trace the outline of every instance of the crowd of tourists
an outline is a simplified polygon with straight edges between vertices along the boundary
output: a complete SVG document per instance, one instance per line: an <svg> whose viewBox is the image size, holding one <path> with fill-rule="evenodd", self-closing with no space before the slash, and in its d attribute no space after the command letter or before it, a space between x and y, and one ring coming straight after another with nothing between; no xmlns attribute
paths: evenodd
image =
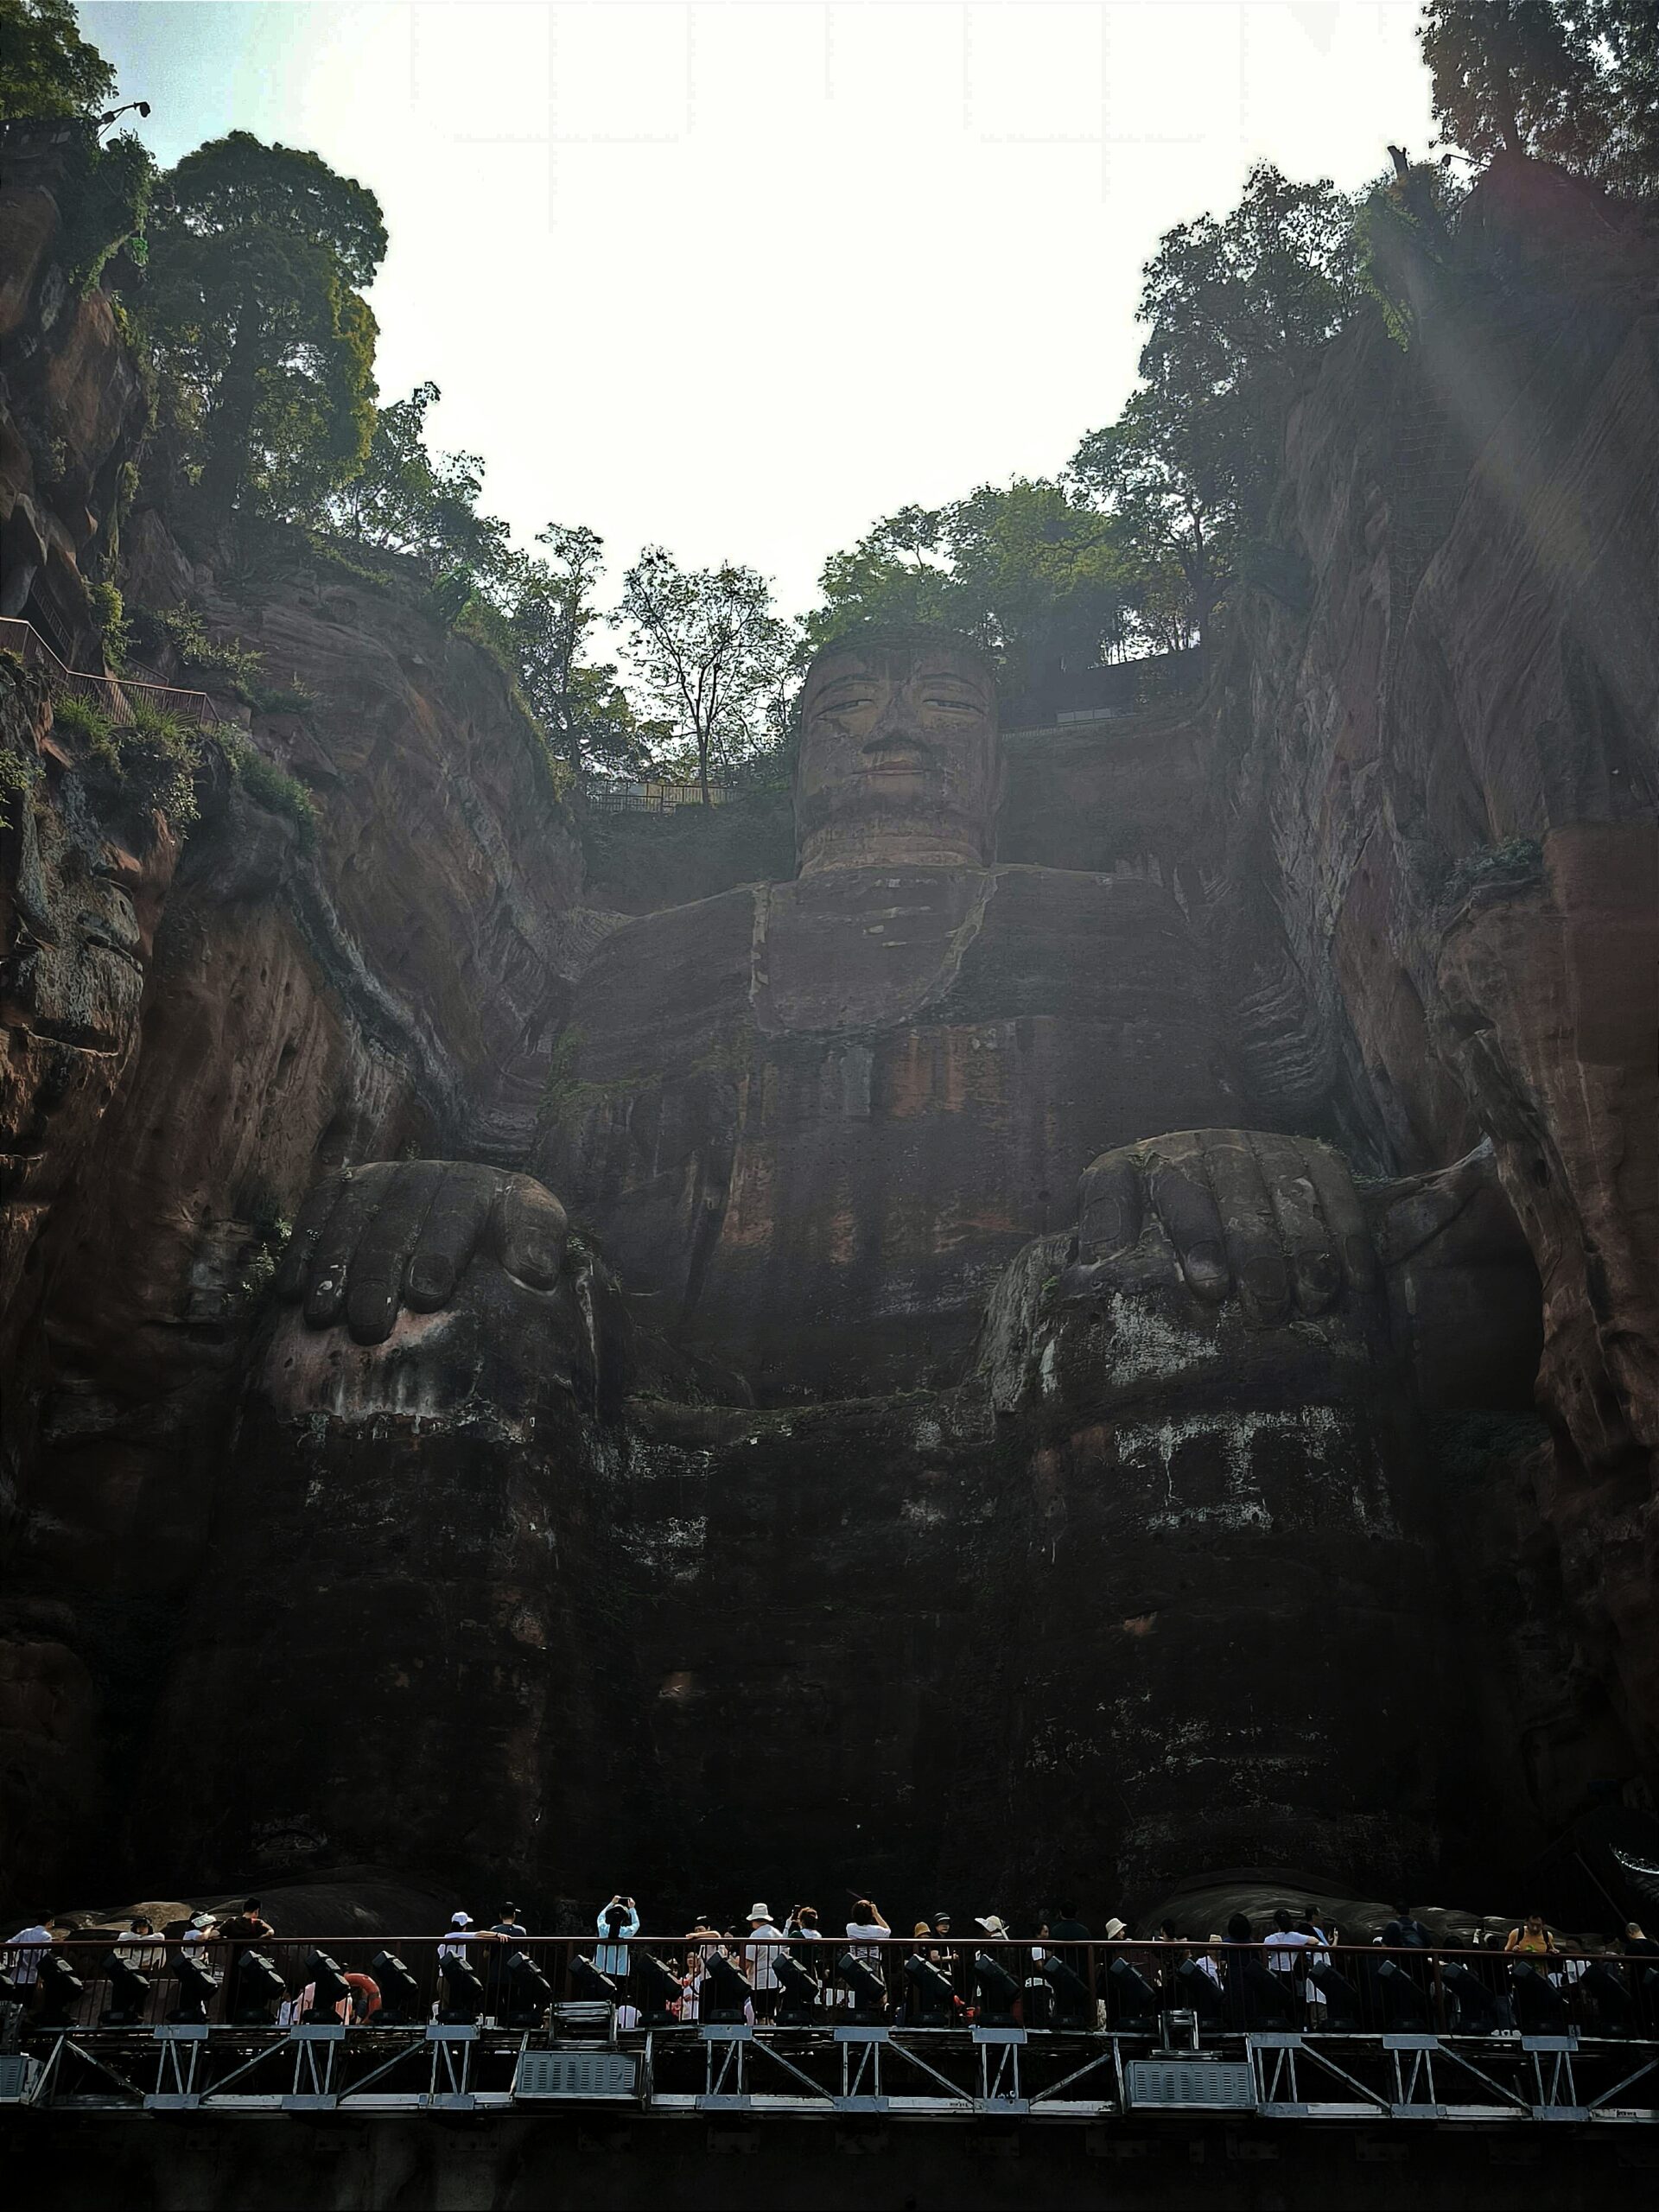
<svg viewBox="0 0 1659 2212"><path fill-rule="evenodd" d="M764 1900L723 1929L704 1914L678 1939L646 1939L635 1899L619 1893L598 1914L594 1964L626 1991L634 1949L673 1955L681 1980L680 2018L698 2018L711 1961L718 1957L739 1970L747 1986L745 2017L771 2018L788 1993L787 1960L828 1982L819 1947L829 1942L838 1958L883 1972L897 1962L925 1964L950 1985L952 2004L969 2009L957 1991L976 1985L975 1965L983 1958L1021 1987L1014 2016L1054 1967L1093 1999L1105 1975L1125 1974L1159 2000L1193 1998L1207 2011L1202 1984L1213 1993L1215 2011L1261 1976L1253 2012L1280 2013L1316 2027L1355 1992L1332 1960L1344 1936L1333 1918L1313 1905L1278 1908L1260 1928L1242 1912L1230 1916L1224 1929L1199 1936L1166 1916L1152 1934L1135 1938L1122 1917L1110 1916L1094 1932L1068 1899L1019 1931L997 1912L972 1916L963 1929L947 1910L895 1928L870 1898L858 1899L841 1928L825 1929L815 1907L798 1904L779 1923ZM1568 1947L1535 1911L1473 1947L1499 1950L1557 1992L1583 1978L1599 1952L1659 1963L1659 1946L1633 1921L1612 1944ZM1455 1956L1404 1904L1367 1947L1389 1965L1402 1953L1407 1988L1413 1988L1412 1954L1426 1967L1440 1953ZM912 2005L925 2003L928 1986L918 1979L909 1993ZM857 2004L856 1980L848 1977L839 2001ZM738 1986L722 1974L721 1995Z"/></svg>
<svg viewBox="0 0 1659 2212"><path fill-rule="evenodd" d="M1470 1971L1469 1948L1437 1943L1420 1917L1404 1904L1363 1949L1349 1943L1332 1917L1312 1904L1279 1907L1262 1926L1235 1912L1221 1931L1195 1932L1172 1917L1138 1937L1116 1916L1093 1931L1068 1899L1018 1931L995 1910L958 1923L945 1909L895 1928L871 1897L855 1899L846 1919L826 1927L813 1905L798 1904L779 1917L763 1899L723 1927L705 1913L682 1933L648 1936L636 1899L619 1892L597 1912L591 1944L534 1936L510 1900L484 1925L460 1909L435 1945L437 2003L469 1984L494 2015L511 2012L512 1989L542 1979L531 1948L557 1942L568 1951L574 1989L613 2004L624 2028L642 2020L789 2019L791 2007L894 2008L931 2023L995 2017L1046 2025L1060 2018L1094 2025L1178 2006L1232 2025L1334 2026L1364 2017L1402 2025L1424 2017L1431 1968L1442 2009L1450 2000L1465 2027L1549 2026L1573 2003L1587 2019L1618 2016L1626 2030L1659 2015L1659 1946L1634 1921L1611 1943L1566 1942L1535 1911L1471 1948L1501 1949L1507 1964L1481 1978ZM302 1944L309 1968L284 1980L270 1963L279 1934L252 1897L224 1917L201 1910L162 1931L141 1915L108 1941L107 1974L189 1980L192 1965L227 1982L226 2018L251 1993L268 1993L276 2025L321 2018L372 2022L386 2000L377 1976ZM16 1931L0 1949L0 1997L29 2005L41 1997L62 1933L38 1922ZM413 1986L405 1965L384 1950L362 1963Z"/></svg>

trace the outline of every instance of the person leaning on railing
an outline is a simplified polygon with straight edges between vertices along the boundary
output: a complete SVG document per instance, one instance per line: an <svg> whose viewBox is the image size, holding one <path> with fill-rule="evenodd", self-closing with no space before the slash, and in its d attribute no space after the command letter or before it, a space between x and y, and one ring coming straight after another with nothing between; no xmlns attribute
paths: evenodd
<svg viewBox="0 0 1659 2212"><path fill-rule="evenodd" d="M953 1977L959 1964L959 1954L951 1947L952 1917L947 1911L937 1910L933 1915L931 1933L934 1940L927 1954L930 1963Z"/></svg>
<svg viewBox="0 0 1659 2212"><path fill-rule="evenodd" d="M1541 1915L1535 1912L1527 1915L1520 1925L1510 1929L1504 1945L1505 1953L1529 1955L1542 1955L1554 1953L1558 1947Z"/></svg>
<svg viewBox="0 0 1659 2212"><path fill-rule="evenodd" d="M156 1933L151 1921L144 1915L131 1918L128 1930L115 1938L111 1948L122 1957L123 1962L141 1974L154 1974L164 1969L166 1959L166 1943Z"/></svg>
<svg viewBox="0 0 1659 2212"><path fill-rule="evenodd" d="M1382 1938L1382 1947L1388 1949L1430 1949L1433 1946L1433 1940L1426 1926L1414 1916L1409 1905L1402 1903L1384 1929Z"/></svg>
<svg viewBox="0 0 1659 2212"><path fill-rule="evenodd" d="M18 1991L32 1989L38 1978L41 1961L52 1947L54 1939L49 1928L38 1921L16 1932L0 1953L0 1967Z"/></svg>

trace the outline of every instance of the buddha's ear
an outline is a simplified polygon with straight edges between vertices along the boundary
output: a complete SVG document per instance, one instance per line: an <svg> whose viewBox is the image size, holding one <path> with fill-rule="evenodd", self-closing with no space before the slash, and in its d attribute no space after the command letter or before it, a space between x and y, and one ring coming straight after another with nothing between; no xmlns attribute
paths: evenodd
<svg viewBox="0 0 1659 2212"><path fill-rule="evenodd" d="M1365 1195L1364 1204L1379 1257L1386 1268L1398 1266L1449 1229L1481 1195L1501 1191L1491 1140L1487 1139L1456 1163L1435 1173L1384 1185Z"/></svg>

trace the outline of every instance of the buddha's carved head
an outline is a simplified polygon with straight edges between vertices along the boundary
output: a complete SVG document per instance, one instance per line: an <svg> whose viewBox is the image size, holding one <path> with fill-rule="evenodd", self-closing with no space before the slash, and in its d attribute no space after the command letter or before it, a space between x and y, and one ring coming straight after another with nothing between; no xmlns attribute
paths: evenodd
<svg viewBox="0 0 1659 2212"><path fill-rule="evenodd" d="M802 734L795 789L798 843L802 874L848 867L979 865L991 858L1001 770L994 675L988 659L968 639L944 629L871 627L836 641L819 652L808 671L802 699Z"/></svg>

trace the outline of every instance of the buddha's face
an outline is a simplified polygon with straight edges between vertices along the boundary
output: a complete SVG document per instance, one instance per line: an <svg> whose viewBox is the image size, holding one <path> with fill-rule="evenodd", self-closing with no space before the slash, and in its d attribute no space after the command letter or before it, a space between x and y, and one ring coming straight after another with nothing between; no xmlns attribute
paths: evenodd
<svg viewBox="0 0 1659 2212"><path fill-rule="evenodd" d="M994 685L989 667L970 649L944 632L938 641L853 642L825 649L809 671L803 702L803 732L796 786L796 817L802 873L857 866L982 864L990 855L1000 772Z"/></svg>

